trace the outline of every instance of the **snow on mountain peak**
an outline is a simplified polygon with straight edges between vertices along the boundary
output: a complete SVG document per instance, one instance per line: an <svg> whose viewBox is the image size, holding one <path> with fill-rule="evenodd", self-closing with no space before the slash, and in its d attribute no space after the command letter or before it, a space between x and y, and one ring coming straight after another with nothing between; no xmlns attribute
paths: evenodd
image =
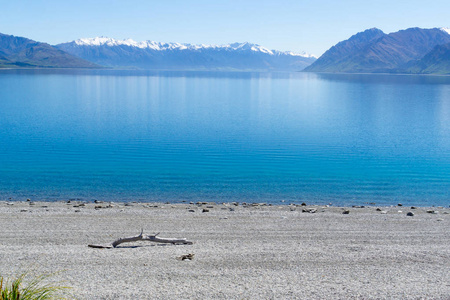
<svg viewBox="0 0 450 300"><path fill-rule="evenodd" d="M450 28L441 28L439 29L445 32L450 35Z"/></svg>
<svg viewBox="0 0 450 300"><path fill-rule="evenodd" d="M224 50L247 51L259 52L271 55L287 55L291 56L314 57L314 56L304 53L295 53L288 51L285 52L268 49L259 45L247 42L241 43L234 43L222 45L209 45L201 44L197 45L176 43L164 43L152 41L147 41L137 42L132 39L117 40L112 38L104 37L96 37L94 38L84 38L74 41L75 44L79 46L124 46L135 47L143 49L149 49L161 51L164 50L196 50L211 49Z"/></svg>

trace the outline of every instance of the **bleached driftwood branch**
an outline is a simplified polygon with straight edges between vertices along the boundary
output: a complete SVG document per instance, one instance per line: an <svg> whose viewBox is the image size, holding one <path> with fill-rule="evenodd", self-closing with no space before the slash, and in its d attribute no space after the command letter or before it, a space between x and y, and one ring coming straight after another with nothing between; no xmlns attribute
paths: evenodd
<svg viewBox="0 0 450 300"><path fill-rule="evenodd" d="M126 243L138 241L147 241L159 243L174 244L192 244L192 242L187 240L186 238L180 238L182 239L174 238L166 238L158 237L159 233L152 235L145 235L143 234L143 230L141 230L141 232L138 236L121 238L113 242L109 245L91 245L93 244L88 245L88 247L95 248L114 248L123 243Z"/></svg>

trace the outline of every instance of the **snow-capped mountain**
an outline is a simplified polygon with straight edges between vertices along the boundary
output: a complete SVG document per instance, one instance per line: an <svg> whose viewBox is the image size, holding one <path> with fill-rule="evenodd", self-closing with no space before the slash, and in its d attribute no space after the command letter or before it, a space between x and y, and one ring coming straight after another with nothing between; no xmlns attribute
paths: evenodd
<svg viewBox="0 0 450 300"><path fill-rule="evenodd" d="M305 53L299 54L268 49L257 44L245 43L235 43L223 45L198 45L175 43L163 43L152 41L137 42L131 39L120 40L104 37L85 38L70 42L57 45L58 48L84 59L106 66L120 68L159 69L179 69L183 70L190 69L197 70L201 69L224 70L289 70L300 71L315 61L315 57Z"/></svg>
<svg viewBox="0 0 450 300"><path fill-rule="evenodd" d="M450 28L441 28L439 29L445 32L450 35Z"/></svg>

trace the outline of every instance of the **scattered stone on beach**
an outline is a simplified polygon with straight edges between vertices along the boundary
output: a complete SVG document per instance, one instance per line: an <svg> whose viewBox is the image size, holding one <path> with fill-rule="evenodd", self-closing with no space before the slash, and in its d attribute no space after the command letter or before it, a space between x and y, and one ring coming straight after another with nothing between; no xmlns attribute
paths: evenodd
<svg viewBox="0 0 450 300"><path fill-rule="evenodd" d="M416 215L412 212L409 212L405 215L409 216L413 216Z"/></svg>
<svg viewBox="0 0 450 300"><path fill-rule="evenodd" d="M304 206L308 205L304 202L300 204L302 205L300 206Z"/></svg>
<svg viewBox="0 0 450 300"><path fill-rule="evenodd" d="M411 209L417 209L417 207L413 206L412 205Z"/></svg>
<svg viewBox="0 0 450 300"><path fill-rule="evenodd" d="M209 209L203 209L202 212L203 213L209 212Z"/></svg>
<svg viewBox="0 0 450 300"><path fill-rule="evenodd" d="M233 208L229 208L229 211L235 211L235 209Z"/></svg>
<svg viewBox="0 0 450 300"><path fill-rule="evenodd" d="M398 204L396 205L400 207L404 205L400 203L398 203Z"/></svg>
<svg viewBox="0 0 450 300"><path fill-rule="evenodd" d="M425 212L432 214L437 214L438 212L434 210L428 210Z"/></svg>
<svg viewBox="0 0 450 300"><path fill-rule="evenodd" d="M191 209L187 211L191 212L195 212L195 210Z"/></svg>
<svg viewBox="0 0 450 300"><path fill-rule="evenodd" d="M303 208L302 211L304 213L316 213L317 211L317 209L315 208Z"/></svg>
<svg viewBox="0 0 450 300"><path fill-rule="evenodd" d="M382 211L382 209L381 208L377 208L376 211Z"/></svg>
<svg viewBox="0 0 450 300"><path fill-rule="evenodd" d="M28 212L28 209L23 209L21 210L19 211L21 212Z"/></svg>
<svg viewBox="0 0 450 300"><path fill-rule="evenodd" d="M182 261L189 260L189 261L194 259L194 255L196 254L190 253L188 254L179 256L178 258L177 256L177 259Z"/></svg>
<svg viewBox="0 0 450 300"><path fill-rule="evenodd" d="M361 205L363 206L359 205L354 205L351 207L356 208L365 208L365 206Z"/></svg>
<svg viewBox="0 0 450 300"><path fill-rule="evenodd" d="M135 206L131 203L125 203L124 206L130 206L128 207Z"/></svg>
<svg viewBox="0 0 450 300"><path fill-rule="evenodd" d="M351 212L349 210L345 210L341 213L344 214L348 214Z"/></svg>
<svg viewBox="0 0 450 300"><path fill-rule="evenodd" d="M387 214L387 211L382 211L379 213L383 214Z"/></svg>
<svg viewBox="0 0 450 300"><path fill-rule="evenodd" d="M32 200L30 199L28 197L26 201L29 202Z"/></svg>
<svg viewBox="0 0 450 300"><path fill-rule="evenodd" d="M36 204L33 202L29 202L30 207L31 206L34 206Z"/></svg>

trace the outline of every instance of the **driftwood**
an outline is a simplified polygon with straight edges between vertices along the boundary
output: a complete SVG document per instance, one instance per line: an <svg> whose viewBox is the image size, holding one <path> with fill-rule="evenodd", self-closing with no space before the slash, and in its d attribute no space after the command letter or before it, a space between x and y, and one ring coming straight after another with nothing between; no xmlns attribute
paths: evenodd
<svg viewBox="0 0 450 300"><path fill-rule="evenodd" d="M166 238L158 237L159 233L152 235L145 235L143 234L143 230L141 230L141 232L138 236L121 238L113 242L109 245L95 245L91 244L87 246L93 248L108 248L106 249L114 248L123 243L126 243L138 241L147 241L159 243L174 244L189 244L187 245L194 244L190 241L189 241L185 238L177 239L179 238Z"/></svg>

